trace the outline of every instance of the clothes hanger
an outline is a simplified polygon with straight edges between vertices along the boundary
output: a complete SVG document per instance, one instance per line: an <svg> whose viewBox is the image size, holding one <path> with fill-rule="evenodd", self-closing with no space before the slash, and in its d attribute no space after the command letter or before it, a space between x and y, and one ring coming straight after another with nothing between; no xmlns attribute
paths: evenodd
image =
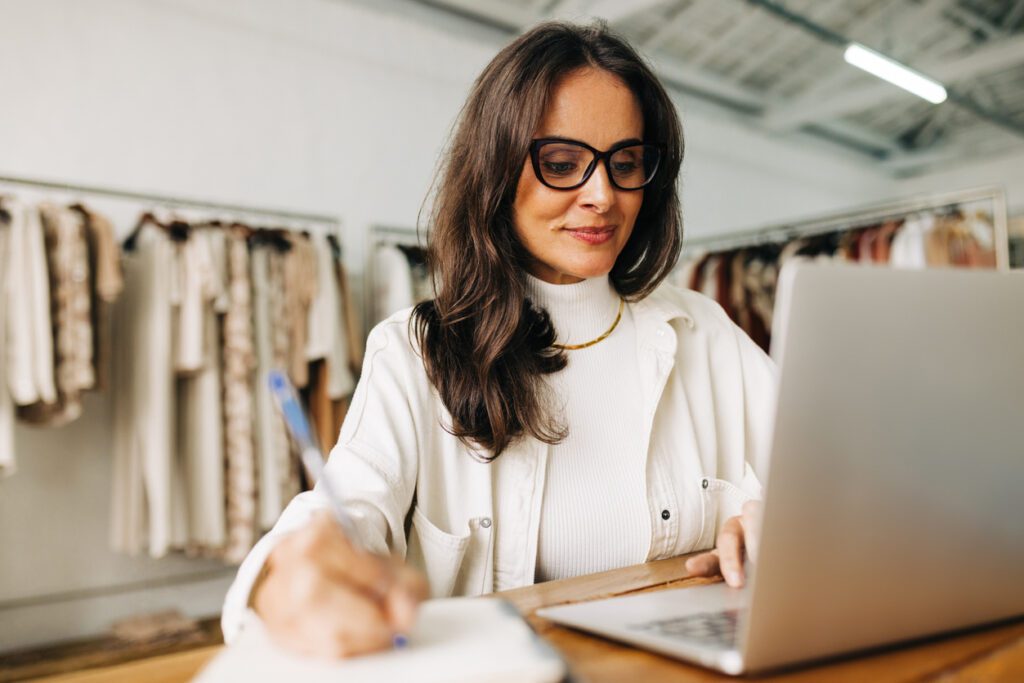
<svg viewBox="0 0 1024 683"><path fill-rule="evenodd" d="M142 229L149 225L160 228L166 232L171 240L181 242L187 240L191 232L192 226L182 218L172 217L171 221L167 223L160 221L150 210L142 214L131 232L122 243L123 251L130 252L135 250Z"/></svg>

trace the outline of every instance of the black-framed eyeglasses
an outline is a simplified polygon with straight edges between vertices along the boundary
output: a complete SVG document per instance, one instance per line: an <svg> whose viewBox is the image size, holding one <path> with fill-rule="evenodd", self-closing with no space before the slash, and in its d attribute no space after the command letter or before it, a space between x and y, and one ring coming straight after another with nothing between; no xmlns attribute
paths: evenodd
<svg viewBox="0 0 1024 683"><path fill-rule="evenodd" d="M659 167L664 145L631 141L620 142L603 152L579 141L560 138L541 138L531 141L530 153L535 174L539 181L551 189L570 190L583 186L591 176L600 161L604 161L612 185L621 190L639 190L652 181Z"/></svg>

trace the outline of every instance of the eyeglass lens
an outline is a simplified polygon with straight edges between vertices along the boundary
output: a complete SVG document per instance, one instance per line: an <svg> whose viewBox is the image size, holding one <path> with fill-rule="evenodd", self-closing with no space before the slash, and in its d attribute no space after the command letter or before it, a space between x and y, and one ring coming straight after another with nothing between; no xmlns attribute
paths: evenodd
<svg viewBox="0 0 1024 683"><path fill-rule="evenodd" d="M552 186L560 188L569 188L582 184L584 176L594 159L595 154L587 148L568 142L550 142L542 145L538 151L538 163L544 181ZM608 167L613 184L622 189L638 189L650 181L657 169L659 158L659 149L653 145L637 144L618 149L610 156Z"/></svg>

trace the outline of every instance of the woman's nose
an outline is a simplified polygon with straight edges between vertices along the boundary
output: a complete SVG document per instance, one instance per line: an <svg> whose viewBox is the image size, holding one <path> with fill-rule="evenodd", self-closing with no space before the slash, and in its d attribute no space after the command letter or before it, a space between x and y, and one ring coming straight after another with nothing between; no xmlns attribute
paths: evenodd
<svg viewBox="0 0 1024 683"><path fill-rule="evenodd" d="M610 181L606 165L599 162L592 174L580 189L578 199L580 205L594 210L600 213L605 213L615 202L615 189Z"/></svg>

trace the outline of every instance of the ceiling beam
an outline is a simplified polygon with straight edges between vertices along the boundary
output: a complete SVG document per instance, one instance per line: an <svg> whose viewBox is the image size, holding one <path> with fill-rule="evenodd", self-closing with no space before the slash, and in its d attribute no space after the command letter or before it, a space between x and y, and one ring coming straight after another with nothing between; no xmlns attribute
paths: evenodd
<svg viewBox="0 0 1024 683"><path fill-rule="evenodd" d="M1007 32L1013 32L1024 19L1024 0L1017 0L1006 14L1002 22L1002 29Z"/></svg>
<svg viewBox="0 0 1024 683"><path fill-rule="evenodd" d="M792 49L795 40L800 39L814 40L802 32L793 31L790 39L777 39L756 54L756 58L749 58L741 62L736 70L729 74L730 78L739 82L761 69L772 61L776 55ZM808 10L806 19L816 22L826 19L844 6L844 0L818 0ZM777 16L773 16L773 23L778 29L780 20ZM789 31L789 27L783 23L781 30Z"/></svg>
<svg viewBox="0 0 1024 683"><path fill-rule="evenodd" d="M769 128L776 130L790 130L810 122L842 117L848 114L871 108L902 96L914 97L895 86L879 81L840 93L826 99L802 97L765 115L765 121ZM1002 40L989 46L985 46L966 56L952 61L926 63L920 68L922 72L948 85L1013 66L1024 62L1024 35Z"/></svg>
<svg viewBox="0 0 1024 683"><path fill-rule="evenodd" d="M769 133L760 122L760 114L777 104L760 94L701 69L664 55L651 55L652 65L668 87L683 95L691 95L719 105L732 112L754 130ZM807 132L808 139L827 139L848 149L855 149L867 155L876 157L898 151L895 143L854 124L842 122L830 122ZM467 17L476 17L482 22L490 24L505 23L518 17L526 19L522 24L509 28L511 33L518 33L540 18L522 6L511 12L499 0L417 0L424 3L449 10ZM564 0L553 8L555 12L568 11L569 5L582 6L587 0Z"/></svg>
<svg viewBox="0 0 1024 683"><path fill-rule="evenodd" d="M588 11L591 15L605 19L611 24L617 24L622 23L637 15L654 9L662 5L666 4L666 0L598 0L590 6Z"/></svg>
<svg viewBox="0 0 1024 683"><path fill-rule="evenodd" d="M543 17L528 5L516 5L498 0L418 0L426 4L449 10L462 15L518 32L525 26L531 25Z"/></svg>
<svg viewBox="0 0 1024 683"><path fill-rule="evenodd" d="M709 6L721 0L695 0L690 4L682 7L669 19L659 24L652 33L648 35L639 43L639 47L646 51L655 51L661 49L674 38L679 38L679 34L686 22L692 20L693 16L700 13L704 7Z"/></svg>
<svg viewBox="0 0 1024 683"><path fill-rule="evenodd" d="M697 67L702 67L711 62L717 54L720 54L720 49L732 49L734 41L741 39L753 28L763 23L767 18L766 14L760 7L747 5L743 17L736 21L723 33L716 37L709 47L704 49L689 61Z"/></svg>
<svg viewBox="0 0 1024 683"><path fill-rule="evenodd" d="M900 47L900 41L912 27L930 21L949 5L952 0L925 0L920 6L904 2L888 3L878 10L860 17L843 29L849 39L863 42L868 41L896 59L905 59L909 57ZM848 66L840 54L835 53L834 67L825 75L816 79L809 87L800 92L801 101L806 96L808 101L817 101L822 95L829 94L837 89L850 86L852 82L860 80L863 73ZM808 59L774 84L773 89L785 92L819 69L820 60ZM886 44L892 42L891 47Z"/></svg>

